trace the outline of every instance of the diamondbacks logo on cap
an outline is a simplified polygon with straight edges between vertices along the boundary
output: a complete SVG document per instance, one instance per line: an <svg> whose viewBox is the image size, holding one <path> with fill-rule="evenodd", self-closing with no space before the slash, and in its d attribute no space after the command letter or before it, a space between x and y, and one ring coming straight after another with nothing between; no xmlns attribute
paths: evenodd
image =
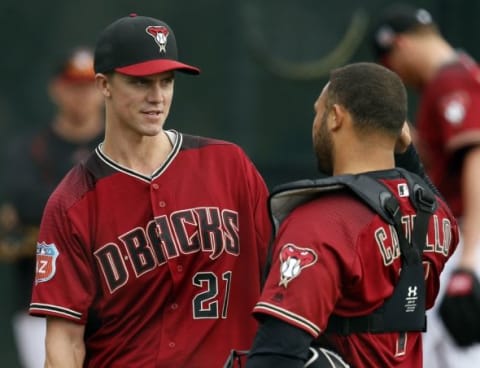
<svg viewBox="0 0 480 368"><path fill-rule="evenodd" d="M169 33L169 31L167 27L163 26L148 26L146 29L147 34L148 34L153 37L155 41L159 47L159 51L165 53L166 51L167 40Z"/></svg>
<svg viewBox="0 0 480 368"><path fill-rule="evenodd" d="M303 269L312 265L317 261L317 254L312 249L306 248L302 248L290 243L286 243L282 248L280 252L280 279L279 286L287 287L287 284L299 275Z"/></svg>
<svg viewBox="0 0 480 368"><path fill-rule="evenodd" d="M56 260L59 254L55 244L47 244L44 242L40 243L37 243L36 258L36 272L35 283L45 282L53 278L56 272Z"/></svg>
<svg viewBox="0 0 480 368"><path fill-rule="evenodd" d="M430 14L427 10L423 9L418 9L415 15L418 22L422 24L428 24L433 23L433 20Z"/></svg>
<svg viewBox="0 0 480 368"><path fill-rule="evenodd" d="M391 27L387 25L383 25L385 26L380 27L378 31L376 32L375 37L376 41L380 47L387 49L391 47L394 41L395 37L395 33Z"/></svg>

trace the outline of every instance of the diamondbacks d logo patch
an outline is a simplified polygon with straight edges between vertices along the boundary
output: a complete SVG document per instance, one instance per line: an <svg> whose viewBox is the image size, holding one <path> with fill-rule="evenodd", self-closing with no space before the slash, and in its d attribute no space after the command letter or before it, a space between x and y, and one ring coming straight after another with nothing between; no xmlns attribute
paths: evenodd
<svg viewBox="0 0 480 368"><path fill-rule="evenodd" d="M36 273L35 282L36 284L47 281L53 278L55 274L56 270L56 260L59 254L55 244L47 244L44 242L40 243L37 243L36 260Z"/></svg>
<svg viewBox="0 0 480 368"><path fill-rule="evenodd" d="M280 252L280 279L279 286L287 287L288 283L298 276L304 268L311 266L316 262L318 258L316 253L312 249L299 247L291 243L287 243L282 248Z"/></svg>
<svg viewBox="0 0 480 368"><path fill-rule="evenodd" d="M166 51L167 40L169 33L169 29L164 26L148 26L146 29L147 34L148 34L153 37L153 38L159 47L159 51L165 53Z"/></svg>

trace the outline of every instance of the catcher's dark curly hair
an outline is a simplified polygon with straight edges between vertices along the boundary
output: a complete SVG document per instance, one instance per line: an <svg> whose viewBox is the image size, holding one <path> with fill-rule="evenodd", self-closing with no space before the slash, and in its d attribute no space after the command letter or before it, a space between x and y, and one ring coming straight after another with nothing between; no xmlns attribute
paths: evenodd
<svg viewBox="0 0 480 368"><path fill-rule="evenodd" d="M335 104L342 105L351 115L358 132L382 131L387 134L394 136L398 136L407 117L407 94L405 86L397 74L376 63L363 62L352 64L332 70L330 77L327 98L327 108Z"/></svg>

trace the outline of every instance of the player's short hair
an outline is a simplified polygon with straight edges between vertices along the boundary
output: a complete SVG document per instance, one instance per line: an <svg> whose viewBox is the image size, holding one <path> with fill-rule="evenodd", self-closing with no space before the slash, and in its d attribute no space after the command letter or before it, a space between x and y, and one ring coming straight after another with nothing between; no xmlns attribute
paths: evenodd
<svg viewBox="0 0 480 368"><path fill-rule="evenodd" d="M370 32L371 43L375 57L379 60L391 51L394 44L395 37L400 34L440 34L439 30L430 13L425 9L421 8L417 8L408 4L393 4L385 9L373 25Z"/></svg>
<svg viewBox="0 0 480 368"><path fill-rule="evenodd" d="M405 86L397 74L378 64L366 62L350 64L333 70L330 75L326 104L328 108L335 104L343 106L351 115L357 132L361 133L382 132L390 136L398 136L407 117L407 94Z"/></svg>

